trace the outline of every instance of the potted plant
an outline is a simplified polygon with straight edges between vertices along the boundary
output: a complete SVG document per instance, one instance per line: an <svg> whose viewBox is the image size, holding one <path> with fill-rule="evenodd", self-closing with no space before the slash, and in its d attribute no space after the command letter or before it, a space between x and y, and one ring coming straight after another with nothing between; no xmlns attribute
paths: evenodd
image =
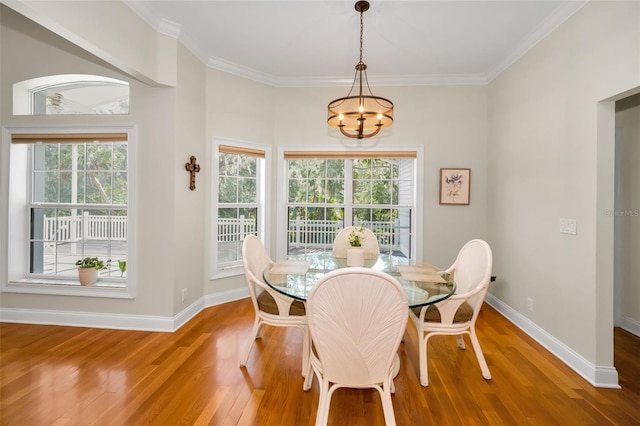
<svg viewBox="0 0 640 426"><path fill-rule="evenodd" d="M347 251L347 266L364 266L364 260L365 254L362 245L365 239L364 234L364 227L354 227L348 237L348 240L351 247Z"/></svg>
<svg viewBox="0 0 640 426"><path fill-rule="evenodd" d="M96 257L84 257L86 258L77 261L75 265L78 266L78 270L79 278L81 285L85 286L94 284L97 280L99 271L107 269L106 263ZM109 261L105 262L108 264Z"/></svg>

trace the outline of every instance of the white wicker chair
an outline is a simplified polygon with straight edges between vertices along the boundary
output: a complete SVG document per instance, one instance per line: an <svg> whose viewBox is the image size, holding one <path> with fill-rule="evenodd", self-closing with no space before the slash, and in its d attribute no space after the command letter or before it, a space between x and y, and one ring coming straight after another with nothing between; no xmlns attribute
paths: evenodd
<svg viewBox="0 0 640 426"><path fill-rule="evenodd" d="M306 324L305 307L302 302L281 294L269 287L263 280L263 273L266 267L274 262L268 256L262 243L255 235L249 235L244 239L242 250L245 275L255 312L255 318L251 336L240 362L241 367L245 367L254 342L258 338L261 327L265 324L280 327L298 327L303 333L303 351L302 374L305 375L308 370L309 336Z"/></svg>
<svg viewBox="0 0 640 426"><path fill-rule="evenodd" d="M446 272L452 273L456 287L455 295L437 304L410 309L410 317L417 330L419 341L420 384L428 387L427 348L428 339L435 335L456 335L459 349L465 349L463 334L469 335L484 378L491 379L491 375L479 343L475 329L475 324L491 279L492 267L492 253L488 244L482 240L475 239L466 243L459 252L455 262Z"/></svg>
<svg viewBox="0 0 640 426"><path fill-rule="evenodd" d="M307 316L309 331L311 335L313 351L310 357L310 366L319 380L320 396L316 425L325 425L328 420L330 403L333 392L339 387L358 388L373 388L380 392L386 425L396 425L391 395L394 391L393 379L398 367L397 351L408 321L408 304L406 295L400 283L388 274L367 268L354 267L336 270L325 275L312 287L307 302ZM305 381L310 385L313 378L310 370Z"/></svg>
<svg viewBox="0 0 640 426"><path fill-rule="evenodd" d="M352 231L361 227L355 226L348 226L339 231L334 240L333 247L333 256L336 258L347 258L347 249L351 247L348 238ZM375 235L371 230L365 228L363 229L364 239L362 246L365 253L365 259L372 260L378 259L380 252L378 240Z"/></svg>

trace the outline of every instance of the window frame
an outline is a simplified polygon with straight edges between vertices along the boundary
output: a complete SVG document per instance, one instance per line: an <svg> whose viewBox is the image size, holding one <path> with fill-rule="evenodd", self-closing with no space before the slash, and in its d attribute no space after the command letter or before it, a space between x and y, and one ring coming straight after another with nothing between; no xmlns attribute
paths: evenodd
<svg viewBox="0 0 640 426"><path fill-rule="evenodd" d="M41 116L54 115L128 115L130 111L130 84L126 81L100 75L82 74L59 74L33 78L18 82L13 85L13 115ZM66 111L56 114L47 113L46 100L48 94L58 92L64 92L72 90L93 88L100 89L110 87L126 88L127 111L116 113L89 111L80 112ZM96 94L86 95L94 102L100 100ZM113 98L108 100L112 102ZM90 106L82 105L90 108Z"/></svg>
<svg viewBox="0 0 640 426"><path fill-rule="evenodd" d="M70 126L62 127L40 126L6 126L2 128L1 164L2 172L0 201L2 205L0 217L7 218L0 223L0 238L3 243L0 247L0 270L6 271L0 276L1 292L81 296L134 299L137 292L135 277L135 230L136 206L135 202L136 184L136 173L137 129L133 124L123 126L88 126L84 127ZM104 134L127 133L127 272L126 277L116 279L102 278L97 286L81 286L78 279L30 276L28 247L30 235L29 230L30 221L28 212L31 207L32 166L30 162L29 144L12 147L12 135L29 134L53 135L58 134L76 134L80 133L100 133Z"/></svg>
<svg viewBox="0 0 640 426"><path fill-rule="evenodd" d="M288 202L287 198L288 188L285 153L303 156L318 152L325 154L329 151L333 154L337 153L335 158L349 159L357 157L357 152L363 152L362 146L351 149L340 147L331 148L315 146L279 146L278 151L277 201L276 248L276 257L281 258L287 257L287 234ZM413 259L421 259L423 251L422 237L423 231L423 221L418 219L418 212L424 212L423 194L418 183L423 182L424 161L423 156L423 146L402 146L396 147L380 146L367 148L366 152L374 157L376 153L389 158L389 152L411 155L415 155L414 188L414 203L415 214L411 215L411 227L414 231L410 249ZM345 189L345 199L352 194L349 185ZM352 174L345 171L344 179L353 179ZM345 213L345 224L352 216Z"/></svg>
<svg viewBox="0 0 640 426"><path fill-rule="evenodd" d="M219 171L220 145L235 148L240 152L244 150L264 153L264 158L258 161L256 171L258 198L256 207L258 211L257 235L266 247L269 247L269 234L265 230L270 221L270 196L266 193L271 182L271 146L263 144L214 137L212 141L211 156L211 192L210 235L210 252L209 261L210 269L209 276L211 280L245 274L241 258L236 264L220 267L218 263L218 237L217 214L220 207L218 198L219 190Z"/></svg>

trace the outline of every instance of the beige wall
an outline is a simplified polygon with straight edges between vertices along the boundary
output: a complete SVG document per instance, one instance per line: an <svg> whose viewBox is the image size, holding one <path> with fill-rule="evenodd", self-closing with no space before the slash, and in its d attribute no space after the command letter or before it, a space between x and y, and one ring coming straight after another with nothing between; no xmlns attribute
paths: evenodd
<svg viewBox="0 0 640 426"><path fill-rule="evenodd" d="M205 146L205 140L206 69L202 63L181 45L178 52L178 61L176 95L176 101L173 108L176 124L176 131L172 138L172 155L167 155L171 162L171 170L174 170L172 190L175 195L174 204L166 204L165 208L172 208L175 213L173 229L174 247L165 247L173 251L174 281L173 291L174 297L174 315L202 298L206 269L205 255L203 248L208 240L204 232L206 213L206 203L210 189L203 170L209 169ZM196 158L202 170L196 174L196 190L189 190L190 176L184 165L189 162L192 155ZM185 301L182 300L182 289L186 289Z"/></svg>
<svg viewBox="0 0 640 426"><path fill-rule="evenodd" d="M131 264L139 296L132 300L97 298L34 295L2 293L2 308L13 308L125 314L165 317L171 317L185 307L180 298L180 289L189 288L187 302L202 297L203 260L200 254L203 239L201 228L204 221L204 188L192 194L189 188L184 164L193 153L202 157L204 136L203 109L204 66L185 51L181 50L181 62L178 72L182 82L180 89L151 87L130 77L6 7L0 6L2 59L0 67L0 84L2 108L1 125L45 125L92 125L129 124L137 126L138 139L136 240L135 267ZM12 116L12 84L29 78L63 73L82 73L103 75L129 81L131 85L131 113L127 116ZM197 248L194 252L190 245L192 240Z"/></svg>
<svg viewBox="0 0 640 426"><path fill-rule="evenodd" d="M640 205L640 142L640 95L636 95L617 103L616 128L621 136L619 148L622 161L621 188L621 195L620 204L614 212L619 221L620 227L621 248L620 253L621 259L621 322L624 326L626 322L635 323L634 331L640 324L640 261Z"/></svg>
<svg viewBox="0 0 640 426"><path fill-rule="evenodd" d="M488 226L494 250L495 271L500 279L489 289L493 295L595 365L613 366L613 221L601 207L613 208L614 131L612 122L599 121L598 102L640 85L639 15L638 2L591 2L491 83L489 90L489 166ZM559 233L559 218L577 219L577 236ZM598 136L599 125L610 127L602 138ZM527 298L533 299L533 312L526 309ZM612 102L599 106L604 111L612 111Z"/></svg>
<svg viewBox="0 0 640 426"><path fill-rule="evenodd" d="M273 121L274 89L262 84L212 69L206 69L206 162L207 166L206 179L206 191L208 192L207 217L211 218L211 196L217 196L217 179L213 179L211 175L212 150L213 138L219 138L268 145L273 144ZM207 261L204 294L212 294L246 288L244 275L219 279L210 279L211 273L208 266L211 255L210 239L211 225L211 220L207 219L205 230L206 242L203 250Z"/></svg>
<svg viewBox="0 0 640 426"><path fill-rule="evenodd" d="M178 43L176 39L159 33L152 29L123 2L115 1L79 1L75 2L18 0L8 2L10 7L46 28L132 76L151 85L162 85L175 86L177 71L177 55Z"/></svg>

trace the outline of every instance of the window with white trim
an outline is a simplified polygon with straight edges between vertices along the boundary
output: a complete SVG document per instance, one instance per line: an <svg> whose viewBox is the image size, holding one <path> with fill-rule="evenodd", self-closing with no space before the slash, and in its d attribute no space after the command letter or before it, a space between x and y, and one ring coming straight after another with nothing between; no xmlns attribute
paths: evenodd
<svg viewBox="0 0 640 426"><path fill-rule="evenodd" d="M98 75L74 74L61 74L34 78L13 84L13 115L62 115L79 114L100 115L129 114L130 87L128 82Z"/></svg>
<svg viewBox="0 0 640 426"><path fill-rule="evenodd" d="M416 152L343 152L285 151L284 155L286 171L287 186L286 209L287 225L286 255L331 250L335 236L342 227L353 225L364 226L376 233L381 250L412 258L414 232L413 228L416 197L415 187Z"/></svg>
<svg viewBox="0 0 640 426"><path fill-rule="evenodd" d="M232 275L242 273L242 243L246 235L256 235L265 243L266 161L270 148L260 145L215 139L214 144L214 158L212 162L214 169L212 187L218 190L212 197L212 276Z"/></svg>
<svg viewBox="0 0 640 426"><path fill-rule="evenodd" d="M132 294L127 278L130 273L131 197L133 189L130 165L131 160L132 128L106 129L57 129L4 129L3 139L10 138L9 207L8 239L9 243L8 264L8 284L15 292L26 284L33 293L35 284L45 287L79 287L76 262L86 257L98 257L108 268L102 271L94 288L124 290L118 297L125 297Z"/></svg>

